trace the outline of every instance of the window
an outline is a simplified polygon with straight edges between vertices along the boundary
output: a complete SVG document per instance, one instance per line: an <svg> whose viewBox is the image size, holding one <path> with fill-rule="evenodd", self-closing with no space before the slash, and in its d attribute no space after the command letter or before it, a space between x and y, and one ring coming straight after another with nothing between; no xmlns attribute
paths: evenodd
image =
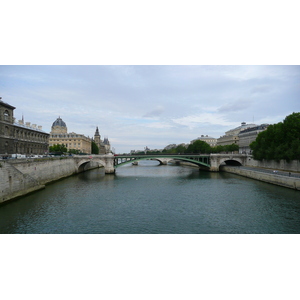
<svg viewBox="0 0 300 300"><path fill-rule="evenodd" d="M8 110L5 110L4 115L4 120L8 121L9 119L9 114Z"/></svg>

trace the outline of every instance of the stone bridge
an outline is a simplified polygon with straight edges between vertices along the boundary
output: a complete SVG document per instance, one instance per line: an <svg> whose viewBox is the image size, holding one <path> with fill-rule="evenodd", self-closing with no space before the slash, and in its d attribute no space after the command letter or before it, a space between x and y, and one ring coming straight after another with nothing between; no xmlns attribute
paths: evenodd
<svg viewBox="0 0 300 300"><path fill-rule="evenodd" d="M88 165L98 165L98 167L104 167L105 169L105 173L107 174L111 174L115 173L114 161L114 157L111 153L106 155L77 155L73 156L74 159L76 163L78 170L78 172L83 172Z"/></svg>
<svg viewBox="0 0 300 300"><path fill-rule="evenodd" d="M181 161L191 163L196 165L200 168L205 169L209 171L219 171L219 167L224 164L229 165L246 165L247 155L243 154L189 154L167 155L115 155L109 154L107 155L96 155L74 156L74 159L78 168L78 172L84 171L87 164L96 164L100 167L105 167L105 174L111 174L115 173L116 168L126 164L131 163L142 160L156 160L160 162L160 164L166 164L170 161Z"/></svg>

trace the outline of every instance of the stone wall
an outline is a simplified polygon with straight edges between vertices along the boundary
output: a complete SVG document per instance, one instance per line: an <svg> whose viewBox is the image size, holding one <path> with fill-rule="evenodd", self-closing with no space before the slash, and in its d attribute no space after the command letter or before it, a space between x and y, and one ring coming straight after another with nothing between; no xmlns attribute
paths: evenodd
<svg viewBox="0 0 300 300"><path fill-rule="evenodd" d="M248 170L237 167L225 166L221 166L220 170L231 173L258 180L277 185L293 189L300 190L300 178L291 177L283 176L275 174L265 173L247 169Z"/></svg>
<svg viewBox="0 0 300 300"><path fill-rule="evenodd" d="M36 180L41 184L45 184L49 182L63 178L77 173L77 167L74 159L70 158L65 158L61 159L59 158L43 159L21 159L11 160L9 163L21 172L25 174L29 175Z"/></svg>
<svg viewBox="0 0 300 300"><path fill-rule="evenodd" d="M0 165L0 203L7 201L34 191L41 189L45 187L45 185L41 184L35 179L29 175L21 172L16 168L12 165L1 160Z"/></svg>
<svg viewBox="0 0 300 300"><path fill-rule="evenodd" d="M75 159L66 157L62 159L58 157L59 158L41 159L30 159L0 160L0 203L7 201L45 187L45 184L78 173L78 167ZM83 171L99 167L99 163L91 162L84 166Z"/></svg>
<svg viewBox="0 0 300 300"><path fill-rule="evenodd" d="M279 160L281 161L277 162L273 160L270 161L264 160L261 161L255 160L250 156L249 155L244 166L255 167L271 169L278 170L296 172L300 172L300 161L295 160L288 162L284 160Z"/></svg>

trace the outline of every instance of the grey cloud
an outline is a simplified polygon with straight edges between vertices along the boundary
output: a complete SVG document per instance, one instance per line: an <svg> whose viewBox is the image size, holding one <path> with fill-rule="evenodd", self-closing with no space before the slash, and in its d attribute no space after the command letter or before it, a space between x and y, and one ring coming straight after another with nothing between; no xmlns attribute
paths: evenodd
<svg viewBox="0 0 300 300"><path fill-rule="evenodd" d="M245 110L251 106L252 102L251 100L247 99L241 99L241 100L230 103L228 103L222 106L218 109L218 112L222 113L226 113L240 111Z"/></svg>
<svg viewBox="0 0 300 300"><path fill-rule="evenodd" d="M160 107L158 107L155 109L149 112L142 116L145 118L152 118L160 116L164 111L164 109L161 105Z"/></svg>
<svg viewBox="0 0 300 300"><path fill-rule="evenodd" d="M270 86L268 85L260 85L258 86L257 86L251 89L251 94L253 94L266 93L270 91Z"/></svg>

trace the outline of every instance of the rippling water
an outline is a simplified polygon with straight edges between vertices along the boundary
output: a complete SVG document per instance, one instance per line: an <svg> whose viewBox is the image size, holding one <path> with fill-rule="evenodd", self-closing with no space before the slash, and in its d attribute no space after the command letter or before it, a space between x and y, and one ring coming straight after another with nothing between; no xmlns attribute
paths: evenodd
<svg viewBox="0 0 300 300"><path fill-rule="evenodd" d="M104 175L103 169L97 169L73 176L49 185L45 189L12 202L0 206L0 233L158 233L300 233L300 192L226 173L220 173L200 172L195 168L176 166L158 166L156 161L143 161L137 166L126 166L118 168L116 175Z"/></svg>

